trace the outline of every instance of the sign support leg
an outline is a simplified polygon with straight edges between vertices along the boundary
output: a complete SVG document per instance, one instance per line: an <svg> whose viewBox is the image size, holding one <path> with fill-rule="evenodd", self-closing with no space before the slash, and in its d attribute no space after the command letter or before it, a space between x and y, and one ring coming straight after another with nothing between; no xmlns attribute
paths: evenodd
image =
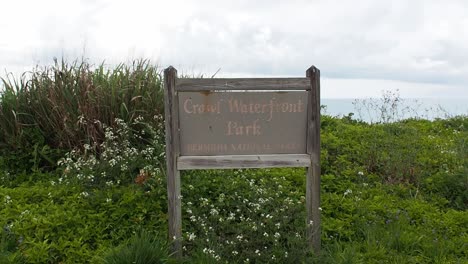
<svg viewBox="0 0 468 264"><path fill-rule="evenodd" d="M311 85L311 90L308 97L308 122L307 145L307 153L311 155L311 165L307 168L306 191L306 205L307 217L306 221L307 229L307 237L309 245L315 254L320 254L321 242L321 232L320 227L321 223L320 214L320 71L314 65L306 71L306 76L310 79Z"/></svg>
<svg viewBox="0 0 468 264"><path fill-rule="evenodd" d="M175 85L177 77L177 72L175 68L169 67L164 72L164 81L165 85L164 89L165 95L165 114L166 148L166 155L167 167L166 171L167 181L168 203L168 216L169 228L168 230L169 240L171 244L171 253L173 253L176 258L180 258L182 255L182 247L181 243L182 231L181 202L180 177L180 172L177 168L177 158L179 154L178 119L178 109L177 94L175 90Z"/></svg>

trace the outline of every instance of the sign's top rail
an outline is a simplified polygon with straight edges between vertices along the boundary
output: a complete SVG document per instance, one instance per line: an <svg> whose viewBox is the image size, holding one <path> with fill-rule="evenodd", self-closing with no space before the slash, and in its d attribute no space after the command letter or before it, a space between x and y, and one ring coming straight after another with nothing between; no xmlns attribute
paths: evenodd
<svg viewBox="0 0 468 264"><path fill-rule="evenodd" d="M246 90L244 91L253 90L311 90L310 78L214 78L210 79L190 78L179 78L176 82L176 91L195 91L218 90Z"/></svg>

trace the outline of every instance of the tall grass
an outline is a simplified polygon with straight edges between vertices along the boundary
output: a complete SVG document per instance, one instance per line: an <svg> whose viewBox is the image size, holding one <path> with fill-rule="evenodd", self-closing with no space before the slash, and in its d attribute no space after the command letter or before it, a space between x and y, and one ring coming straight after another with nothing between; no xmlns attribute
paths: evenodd
<svg viewBox="0 0 468 264"><path fill-rule="evenodd" d="M106 68L104 64L95 67L84 61L71 63L55 60L55 64L49 67L39 68L28 74L23 74L21 78L16 78L11 75L1 78L4 86L4 91L0 92L0 143L8 146L14 149L21 148L30 135L32 130L44 138L46 144L54 148L71 149L89 142L102 142L104 135L103 126L114 126L116 118L121 119L129 123L140 115L146 122L157 122L154 117L163 114L163 97L161 71L146 60L137 60L130 64L120 64L112 69Z"/></svg>
<svg viewBox="0 0 468 264"><path fill-rule="evenodd" d="M142 264L153 263L151 264L167 263L169 258L168 248L165 239L161 239L158 234L153 234L144 230L142 230L124 244L116 248L111 249L106 253L102 259L97 258L96 263L111 264L125 264L127 263Z"/></svg>

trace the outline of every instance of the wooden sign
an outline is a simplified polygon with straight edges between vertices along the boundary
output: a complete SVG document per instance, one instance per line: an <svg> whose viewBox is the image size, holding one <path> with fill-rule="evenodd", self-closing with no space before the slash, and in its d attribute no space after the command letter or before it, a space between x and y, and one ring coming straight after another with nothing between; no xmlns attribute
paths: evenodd
<svg viewBox="0 0 468 264"><path fill-rule="evenodd" d="M167 174L168 196L169 236L173 246L172 251L179 257L182 253L181 248L182 224L181 219L180 170L201 169L254 168L285 167L307 167L306 194L307 228L309 245L317 254L320 249L320 85L320 71L313 66L306 71L306 78L255 78L233 79L178 79L176 70L171 66L164 71Z"/></svg>
<svg viewBox="0 0 468 264"><path fill-rule="evenodd" d="M289 92L179 92L180 155L185 156L191 155L196 156L268 154L306 154L307 92L303 91L293 91Z"/></svg>

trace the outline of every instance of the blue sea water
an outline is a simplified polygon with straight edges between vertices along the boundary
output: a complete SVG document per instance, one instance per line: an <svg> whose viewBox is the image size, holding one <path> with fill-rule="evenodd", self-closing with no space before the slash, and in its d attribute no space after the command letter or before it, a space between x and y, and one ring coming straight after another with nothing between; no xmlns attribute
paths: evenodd
<svg viewBox="0 0 468 264"><path fill-rule="evenodd" d="M333 99L321 98L321 105L326 107L322 109L322 114L341 117L353 113L353 119L357 119L369 122L379 122L383 118L388 118L392 121L409 118L419 118L432 120L435 118L447 118L459 115L468 115L468 98L419 98L409 99L401 98L397 101L385 102L379 98L357 99Z"/></svg>

